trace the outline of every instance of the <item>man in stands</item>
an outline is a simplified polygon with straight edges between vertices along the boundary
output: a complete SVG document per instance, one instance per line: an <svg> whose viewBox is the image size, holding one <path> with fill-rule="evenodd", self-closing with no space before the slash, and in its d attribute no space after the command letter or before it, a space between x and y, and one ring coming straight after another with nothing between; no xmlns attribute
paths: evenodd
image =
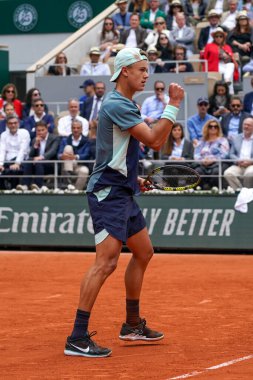
<svg viewBox="0 0 253 380"><path fill-rule="evenodd" d="M80 73L81 76L102 75L111 75L111 73L109 65L100 61L99 61L101 53L99 47L92 47L89 52L90 62L86 62L81 68Z"/></svg>
<svg viewBox="0 0 253 380"><path fill-rule="evenodd" d="M82 132L84 136L87 136L88 134L89 127L88 122L86 119L79 115L79 102L77 99L73 98L74 99L70 99L68 103L68 107L69 115L64 116L59 119L58 122L58 134L61 136L69 136L71 133L71 129L72 121L75 120L79 120L82 124L83 128Z"/></svg>

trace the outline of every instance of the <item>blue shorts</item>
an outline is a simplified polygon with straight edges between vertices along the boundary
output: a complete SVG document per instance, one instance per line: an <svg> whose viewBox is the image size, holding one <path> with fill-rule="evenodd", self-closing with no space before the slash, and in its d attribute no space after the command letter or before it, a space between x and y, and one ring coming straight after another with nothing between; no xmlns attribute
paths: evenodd
<svg viewBox="0 0 253 380"><path fill-rule="evenodd" d="M140 231L146 226L146 223L142 213L138 205L129 191L123 187L114 186L92 193L87 193L88 201L94 229L95 237L95 243L98 244L102 242L108 235L110 235L125 243L128 238Z"/></svg>

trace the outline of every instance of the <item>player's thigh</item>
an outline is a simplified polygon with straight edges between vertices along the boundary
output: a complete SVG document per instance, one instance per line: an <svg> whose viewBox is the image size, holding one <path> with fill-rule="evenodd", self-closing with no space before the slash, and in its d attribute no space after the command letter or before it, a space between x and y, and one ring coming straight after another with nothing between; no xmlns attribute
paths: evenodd
<svg viewBox="0 0 253 380"><path fill-rule="evenodd" d="M143 259L150 258L151 258L154 252L153 249L152 243L149 236L148 231L146 227L145 226L142 230L133 235L127 240L126 244L135 257Z"/></svg>
<svg viewBox="0 0 253 380"><path fill-rule="evenodd" d="M108 235L103 241L96 245L96 264L104 266L105 265L112 265L116 266L120 253L121 253L122 243L121 241L117 239L110 235Z"/></svg>

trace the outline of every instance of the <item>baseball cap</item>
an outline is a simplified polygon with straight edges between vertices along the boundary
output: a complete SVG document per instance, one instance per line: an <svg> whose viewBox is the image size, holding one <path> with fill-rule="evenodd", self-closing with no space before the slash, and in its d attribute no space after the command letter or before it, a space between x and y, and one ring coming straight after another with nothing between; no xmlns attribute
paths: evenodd
<svg viewBox="0 0 253 380"><path fill-rule="evenodd" d="M82 88L86 88L87 86L94 85L95 87L95 83L92 79L88 79L86 80L85 80L81 86L78 87Z"/></svg>
<svg viewBox="0 0 253 380"><path fill-rule="evenodd" d="M146 57L145 52L138 48L122 48L118 53L115 58L114 63L114 73L110 80L112 82L113 82L117 79L121 72L122 68L138 62L144 60L148 60L147 55Z"/></svg>
<svg viewBox="0 0 253 380"><path fill-rule="evenodd" d="M207 97L199 97L197 101L197 105L201 104L202 103L210 104L209 103L209 101Z"/></svg>

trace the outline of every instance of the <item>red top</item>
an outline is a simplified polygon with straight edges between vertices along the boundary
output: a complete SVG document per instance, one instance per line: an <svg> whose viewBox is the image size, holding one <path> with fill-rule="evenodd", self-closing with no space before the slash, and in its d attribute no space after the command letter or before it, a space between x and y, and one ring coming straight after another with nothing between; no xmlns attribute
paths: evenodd
<svg viewBox="0 0 253 380"><path fill-rule="evenodd" d="M15 99L12 103L14 107L16 113L19 118L22 119L22 109L23 107L21 101L17 99ZM0 98L0 109L4 108L3 107L5 102L4 99Z"/></svg>

